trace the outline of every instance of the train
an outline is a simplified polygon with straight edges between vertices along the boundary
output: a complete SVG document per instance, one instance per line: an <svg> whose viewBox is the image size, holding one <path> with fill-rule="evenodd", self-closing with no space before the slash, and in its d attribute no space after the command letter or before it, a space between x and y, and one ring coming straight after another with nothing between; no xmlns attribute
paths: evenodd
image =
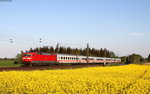
<svg viewBox="0 0 150 94"><path fill-rule="evenodd" d="M39 65L54 65L69 64L104 64L104 65L108 64L117 63L121 62L121 59L119 58L111 58L99 57L89 56L89 57L81 55L76 55L64 54L54 53L56 54L49 53L45 53L29 52L25 52L27 53L23 53L22 58L22 62L23 64L28 66Z"/></svg>

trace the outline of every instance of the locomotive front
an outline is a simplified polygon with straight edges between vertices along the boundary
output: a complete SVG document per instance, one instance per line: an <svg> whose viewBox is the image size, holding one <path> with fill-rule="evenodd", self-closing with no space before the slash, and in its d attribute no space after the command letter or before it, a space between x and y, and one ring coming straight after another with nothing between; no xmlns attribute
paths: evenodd
<svg viewBox="0 0 150 94"><path fill-rule="evenodd" d="M32 60L32 55L33 57L32 53L24 53L22 56L22 62L26 65L27 65L31 64Z"/></svg>

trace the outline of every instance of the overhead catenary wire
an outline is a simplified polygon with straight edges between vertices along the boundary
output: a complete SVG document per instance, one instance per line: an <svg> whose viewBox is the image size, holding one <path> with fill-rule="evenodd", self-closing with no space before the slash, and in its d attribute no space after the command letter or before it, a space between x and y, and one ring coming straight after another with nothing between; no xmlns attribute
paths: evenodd
<svg viewBox="0 0 150 94"><path fill-rule="evenodd" d="M25 32L21 32L11 31L5 30L0 28L0 35L4 36L11 37L21 38L28 39L28 37L33 37L31 38L35 37L39 37L34 33L30 32L30 33ZM22 37L19 37L20 36ZM27 37L26 38L26 36L27 36Z"/></svg>
<svg viewBox="0 0 150 94"><path fill-rule="evenodd" d="M31 43L36 43L38 39L38 41L42 44L42 43L45 44L54 44L58 42L51 42L47 41L50 40L48 38L50 37L46 36L47 35L49 34L44 35L45 36L41 36L43 35L43 33L42 31L41 35L37 35L36 33L32 32L27 32L29 33L25 32L18 32L14 31L6 30L0 28L0 38L3 37L3 39L8 39L13 38L14 40L25 41L29 41ZM40 41L39 39L40 37Z"/></svg>
<svg viewBox="0 0 150 94"><path fill-rule="evenodd" d="M50 42L48 39L48 35L47 37L48 34L44 36L44 38L38 35L38 37L35 33L31 32L30 33L22 32L18 32L7 30L1 29L0 27L0 43L1 41L4 42L9 41L6 43L13 43L15 46L15 44L18 45L32 45L37 47L40 46L49 45L47 46L52 46L57 45L55 44L59 42L56 41L51 42L53 41ZM69 45L68 46L72 44L61 42L61 45L66 47L66 45ZM81 48L86 48L82 46ZM76 46L75 48L77 48Z"/></svg>
<svg viewBox="0 0 150 94"><path fill-rule="evenodd" d="M18 34L18 31L17 34L13 32L8 31L0 29L0 42L3 41L3 42L6 41L10 41L10 43L13 43L15 41L16 44L23 44L21 43L30 44L31 45L36 43L38 41L38 37L37 40L35 36L35 38L31 37L28 36L30 35L25 35L25 32L24 34L22 33ZM40 41L41 43L41 39L40 37ZM27 36L29 37L26 37Z"/></svg>

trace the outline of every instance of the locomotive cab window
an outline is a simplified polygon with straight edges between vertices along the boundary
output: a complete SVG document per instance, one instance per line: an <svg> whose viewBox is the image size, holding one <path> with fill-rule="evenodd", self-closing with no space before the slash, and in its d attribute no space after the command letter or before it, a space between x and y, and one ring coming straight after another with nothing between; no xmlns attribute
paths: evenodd
<svg viewBox="0 0 150 94"><path fill-rule="evenodd" d="M23 56L29 57L32 55L30 54L26 54Z"/></svg>

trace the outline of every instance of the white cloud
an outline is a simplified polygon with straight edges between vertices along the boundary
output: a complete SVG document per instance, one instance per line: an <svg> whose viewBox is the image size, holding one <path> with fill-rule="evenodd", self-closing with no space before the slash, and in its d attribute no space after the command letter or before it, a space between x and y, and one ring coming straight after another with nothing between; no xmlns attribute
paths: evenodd
<svg viewBox="0 0 150 94"><path fill-rule="evenodd" d="M135 36L143 36L145 34L141 33L133 33L130 35Z"/></svg>

